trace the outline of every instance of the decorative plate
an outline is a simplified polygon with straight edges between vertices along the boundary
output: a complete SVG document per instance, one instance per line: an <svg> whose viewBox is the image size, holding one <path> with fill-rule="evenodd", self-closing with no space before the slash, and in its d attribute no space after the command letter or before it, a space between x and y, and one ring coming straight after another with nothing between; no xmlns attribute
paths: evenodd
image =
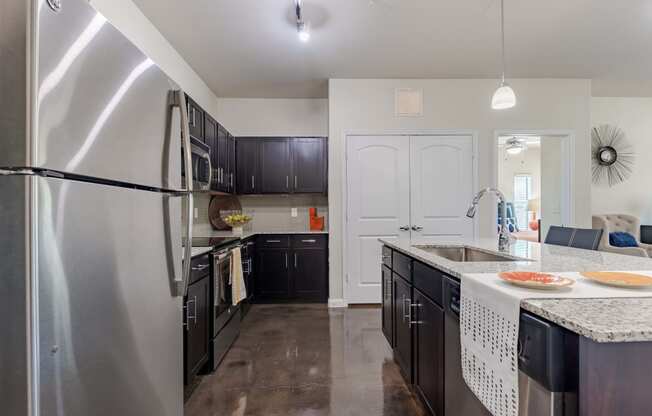
<svg viewBox="0 0 652 416"><path fill-rule="evenodd" d="M652 277L640 274L620 272L581 272L580 274L585 277L596 282L607 285L626 288L652 288Z"/></svg>
<svg viewBox="0 0 652 416"><path fill-rule="evenodd" d="M552 290L567 287L574 284L574 280L567 278L550 274L537 272L523 272L516 271L512 272L503 272L499 273L499 277L503 280L511 284L532 289L541 289Z"/></svg>

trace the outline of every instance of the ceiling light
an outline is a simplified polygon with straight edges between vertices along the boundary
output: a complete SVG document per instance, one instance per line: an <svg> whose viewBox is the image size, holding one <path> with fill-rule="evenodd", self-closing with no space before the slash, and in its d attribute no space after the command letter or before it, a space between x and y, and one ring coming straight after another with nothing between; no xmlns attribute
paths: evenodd
<svg viewBox="0 0 652 416"><path fill-rule="evenodd" d="M513 90L505 81L505 52L504 19L504 0L501 0L501 43L502 65L502 74L500 86L495 92L492 98L492 108L496 110L506 109L514 107L516 104L516 97Z"/></svg>
<svg viewBox="0 0 652 416"><path fill-rule="evenodd" d="M296 25L299 39L304 43L310 41L310 36L309 25L303 20L302 11L302 0L295 0Z"/></svg>
<svg viewBox="0 0 652 416"><path fill-rule="evenodd" d="M524 151L527 147L525 140L514 137L512 137L505 142L505 151L510 155L517 155Z"/></svg>

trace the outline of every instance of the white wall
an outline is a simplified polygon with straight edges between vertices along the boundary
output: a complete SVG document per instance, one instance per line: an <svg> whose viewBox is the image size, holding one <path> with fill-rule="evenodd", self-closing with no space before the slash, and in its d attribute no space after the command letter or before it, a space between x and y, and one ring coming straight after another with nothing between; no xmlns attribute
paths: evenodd
<svg viewBox="0 0 652 416"><path fill-rule="evenodd" d="M106 17L109 21L147 55L151 59L188 94L213 116L217 118L217 97L199 76L163 36L150 21L131 0L89 0L90 4Z"/></svg>
<svg viewBox="0 0 652 416"><path fill-rule="evenodd" d="M541 197L541 145L531 145L524 151L517 155L506 155L504 145L499 145L498 152L498 186L509 201L513 201L514 187L514 176L521 174L528 174L532 176L532 198L536 198Z"/></svg>
<svg viewBox="0 0 652 416"><path fill-rule="evenodd" d="M590 139L589 132L590 122L591 84L589 80L567 79L511 80L519 101L515 109L494 112L490 107L491 97L498 83L496 80L475 80L443 79L423 80L335 79L329 81L329 208L330 230L330 297L334 300L343 297L343 209L344 159L345 153L344 134L354 132L378 133L428 129L473 129L479 132L479 186L492 186L495 173L493 165L495 150L493 143L494 129L557 129L572 130L575 135L575 172L573 180L576 225L590 227ZM423 88L424 109L423 117L397 118L394 113L395 88ZM493 203L485 201L479 213L483 235L492 231Z"/></svg>
<svg viewBox="0 0 652 416"><path fill-rule="evenodd" d="M624 132L628 141L632 145L636 158L632 175L628 180L613 187L593 185L591 193L592 212L595 214L620 213L638 216L644 224L652 224L652 195L650 182L652 178L652 98L639 98L601 97L592 99L592 126L603 124L611 124L619 126Z"/></svg>
<svg viewBox="0 0 652 416"><path fill-rule="evenodd" d="M328 99L253 99L219 98L218 103L219 120L234 136L328 136Z"/></svg>

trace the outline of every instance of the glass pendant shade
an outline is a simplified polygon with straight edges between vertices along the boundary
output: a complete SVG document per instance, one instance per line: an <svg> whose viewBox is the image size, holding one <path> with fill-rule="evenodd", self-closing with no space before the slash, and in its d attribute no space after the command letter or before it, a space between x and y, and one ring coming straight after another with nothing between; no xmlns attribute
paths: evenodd
<svg viewBox="0 0 652 416"><path fill-rule="evenodd" d="M513 89L506 83L502 81L499 87L493 95L492 100L492 108L496 110L506 109L514 107L516 104L516 97Z"/></svg>

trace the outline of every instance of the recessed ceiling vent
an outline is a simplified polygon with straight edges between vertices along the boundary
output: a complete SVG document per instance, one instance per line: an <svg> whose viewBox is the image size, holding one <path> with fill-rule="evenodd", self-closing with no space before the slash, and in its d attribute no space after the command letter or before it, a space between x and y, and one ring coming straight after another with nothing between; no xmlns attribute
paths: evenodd
<svg viewBox="0 0 652 416"><path fill-rule="evenodd" d="M398 88L395 92L395 108L396 116L401 117L419 117L423 116L423 92L421 89L403 88Z"/></svg>

